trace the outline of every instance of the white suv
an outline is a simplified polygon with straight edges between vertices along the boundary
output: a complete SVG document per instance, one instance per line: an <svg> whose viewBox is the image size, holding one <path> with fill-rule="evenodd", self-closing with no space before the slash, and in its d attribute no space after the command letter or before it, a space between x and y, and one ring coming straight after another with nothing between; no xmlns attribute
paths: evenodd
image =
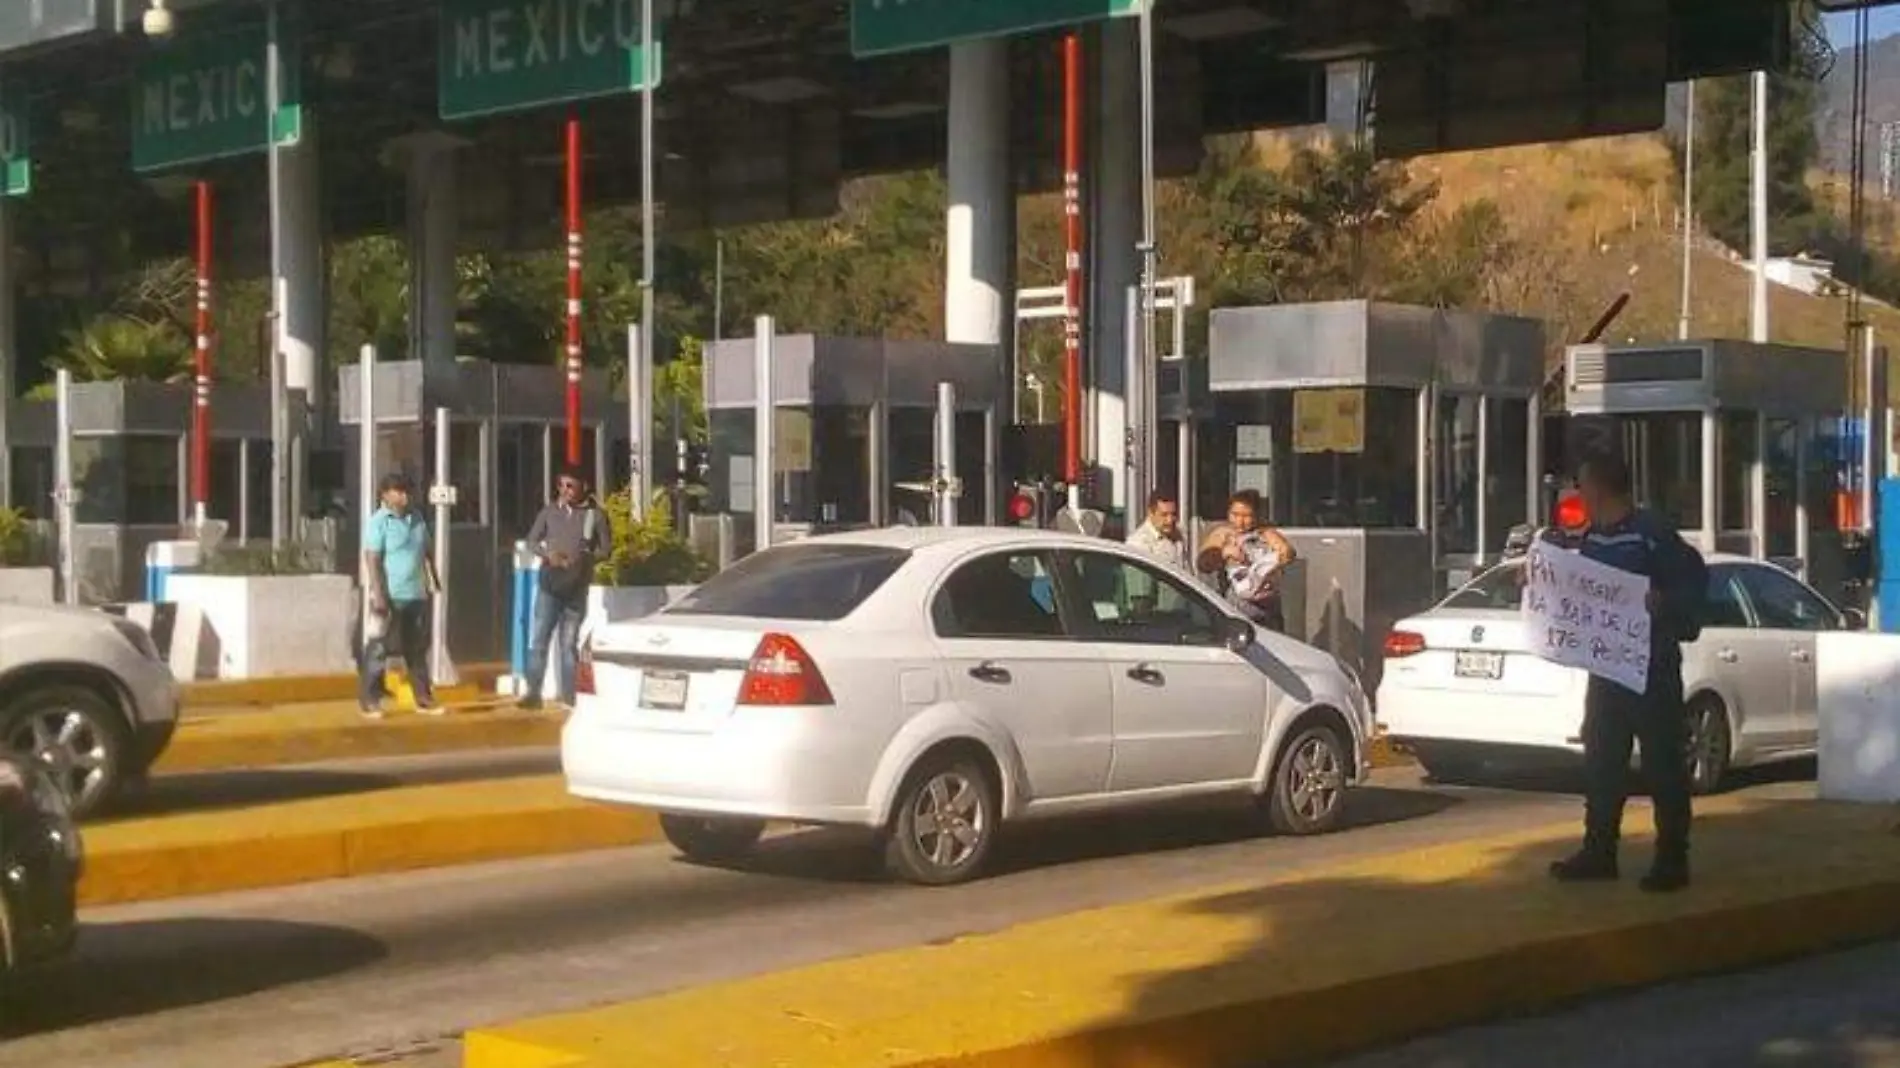
<svg viewBox="0 0 1900 1068"><path fill-rule="evenodd" d="M0 604L0 746L38 762L70 797L76 815L93 813L112 800L126 782L145 776L169 742L178 720L178 686L147 630L134 623L90 609Z"/></svg>

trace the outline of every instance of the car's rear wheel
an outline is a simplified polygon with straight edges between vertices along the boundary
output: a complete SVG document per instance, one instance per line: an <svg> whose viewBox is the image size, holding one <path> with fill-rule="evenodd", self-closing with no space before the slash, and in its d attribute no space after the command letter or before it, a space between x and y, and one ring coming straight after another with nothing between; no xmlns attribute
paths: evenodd
<svg viewBox="0 0 1900 1068"><path fill-rule="evenodd" d="M29 690L0 709L0 746L38 764L69 798L75 817L84 817L104 809L122 788L128 733L121 713L95 691L82 686L59 683Z"/></svg>
<svg viewBox="0 0 1900 1068"><path fill-rule="evenodd" d="M886 865L894 876L919 885L944 886L967 881L980 875L993 848L1000 807L997 787L984 765L969 754L950 752L927 758L912 770L900 792L884 847Z"/></svg>
<svg viewBox="0 0 1900 1068"><path fill-rule="evenodd" d="M663 813L658 820L668 841L683 855L691 860L714 862L734 860L751 851L763 835L766 825L764 821L737 818L702 817Z"/></svg>
<svg viewBox="0 0 1900 1068"><path fill-rule="evenodd" d="M1336 828L1343 810L1350 760L1348 747L1333 727L1317 723L1297 730L1281 751L1263 801L1270 826L1275 833L1300 836L1324 833Z"/></svg>
<svg viewBox="0 0 1900 1068"><path fill-rule="evenodd" d="M1720 702L1706 697L1694 702L1689 706L1687 752L1691 790L1697 796L1712 794L1720 790L1728 778L1733 756L1730 730L1726 713Z"/></svg>

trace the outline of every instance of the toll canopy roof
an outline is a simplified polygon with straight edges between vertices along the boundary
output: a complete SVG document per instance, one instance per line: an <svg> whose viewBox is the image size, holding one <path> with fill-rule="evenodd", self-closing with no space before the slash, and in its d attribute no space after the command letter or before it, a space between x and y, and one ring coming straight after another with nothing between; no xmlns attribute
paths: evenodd
<svg viewBox="0 0 1900 1068"><path fill-rule="evenodd" d="M1479 391L1498 397L1529 397L1538 391L1544 378L1545 328L1540 321L1525 318L1364 301L1344 301L1213 310L1210 317L1209 370L1212 391L1364 386L1418 388L1431 385Z"/></svg>

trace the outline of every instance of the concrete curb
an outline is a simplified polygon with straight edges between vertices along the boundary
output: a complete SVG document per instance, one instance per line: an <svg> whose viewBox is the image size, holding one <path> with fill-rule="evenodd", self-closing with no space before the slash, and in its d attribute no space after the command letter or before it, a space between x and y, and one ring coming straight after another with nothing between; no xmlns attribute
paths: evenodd
<svg viewBox="0 0 1900 1068"><path fill-rule="evenodd" d="M471 811L356 826L139 847L132 845L89 853L79 895L82 906L93 907L246 890L483 862L581 852L643 844L659 837L657 821L648 813L554 800L524 805L516 809Z"/></svg>
<svg viewBox="0 0 1900 1068"><path fill-rule="evenodd" d="M791 1068L1223 1068L1312 1062L1492 1018L1543 1011L1589 995L1752 966L1900 935L1900 851L1881 812L1810 803L1779 813L1734 803L1711 806L1732 822L1709 837L1716 865L1734 880L1670 899L1639 894L1632 885L1553 889L1542 873L1544 858L1569 845L1575 825L1560 825L1363 861L1282 879L1076 913L964 939L802 968L468 1032L464 1068L601 1068L635 1062L653 1068L711 1063L769 1063ZM1335 944L1320 960L1302 960L1308 939ZM932 978L948 988L933 998Z"/></svg>
<svg viewBox="0 0 1900 1068"><path fill-rule="evenodd" d="M278 705L355 700L357 681L353 675L322 675L230 680L189 681L180 685L180 704L187 709L260 705ZM440 688L438 695L444 703L462 703L482 698L492 693L496 679L507 673L507 666L500 664L473 664L459 667L460 680L456 685Z"/></svg>
<svg viewBox="0 0 1900 1068"><path fill-rule="evenodd" d="M154 769L160 774L222 771L384 757L554 746L559 742L563 719L549 716L511 715L453 710L441 717L397 716L382 720L298 728L275 732L253 731L194 732L188 718Z"/></svg>

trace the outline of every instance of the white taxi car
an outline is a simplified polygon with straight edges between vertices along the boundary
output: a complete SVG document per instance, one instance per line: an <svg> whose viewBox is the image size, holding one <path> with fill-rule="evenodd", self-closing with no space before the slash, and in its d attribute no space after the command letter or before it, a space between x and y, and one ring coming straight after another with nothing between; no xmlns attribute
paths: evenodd
<svg viewBox="0 0 1900 1068"><path fill-rule="evenodd" d="M1384 675L1378 690L1378 719L1392 742L1413 753L1432 776L1447 781L1472 778L1487 765L1534 762L1543 756L1580 754L1586 673L1547 662L1527 651L1520 620L1520 560L1487 570L1433 609L1396 623L1384 644ZM1700 638L1684 647L1684 691L1690 710L1692 784L1700 794L1718 790L1730 769L1811 756L1817 751L1819 731L1815 656L1816 634L1865 625L1859 614L1844 612L1778 565L1720 553L1707 557L1709 573Z"/></svg>
<svg viewBox="0 0 1900 1068"><path fill-rule="evenodd" d="M1307 835L1336 827L1346 789L1369 771L1370 705L1355 679L1328 654L1274 634L1258 633L1187 575L1112 542L1045 531L985 528L895 528L813 538L752 555L653 617L601 628L587 650L578 705L563 731L562 759L569 790L581 797L657 810L670 841L688 857L732 857L752 847L769 821L875 827L893 873L925 885L957 883L980 873L1003 822L1225 793L1253 797L1280 832Z"/></svg>

